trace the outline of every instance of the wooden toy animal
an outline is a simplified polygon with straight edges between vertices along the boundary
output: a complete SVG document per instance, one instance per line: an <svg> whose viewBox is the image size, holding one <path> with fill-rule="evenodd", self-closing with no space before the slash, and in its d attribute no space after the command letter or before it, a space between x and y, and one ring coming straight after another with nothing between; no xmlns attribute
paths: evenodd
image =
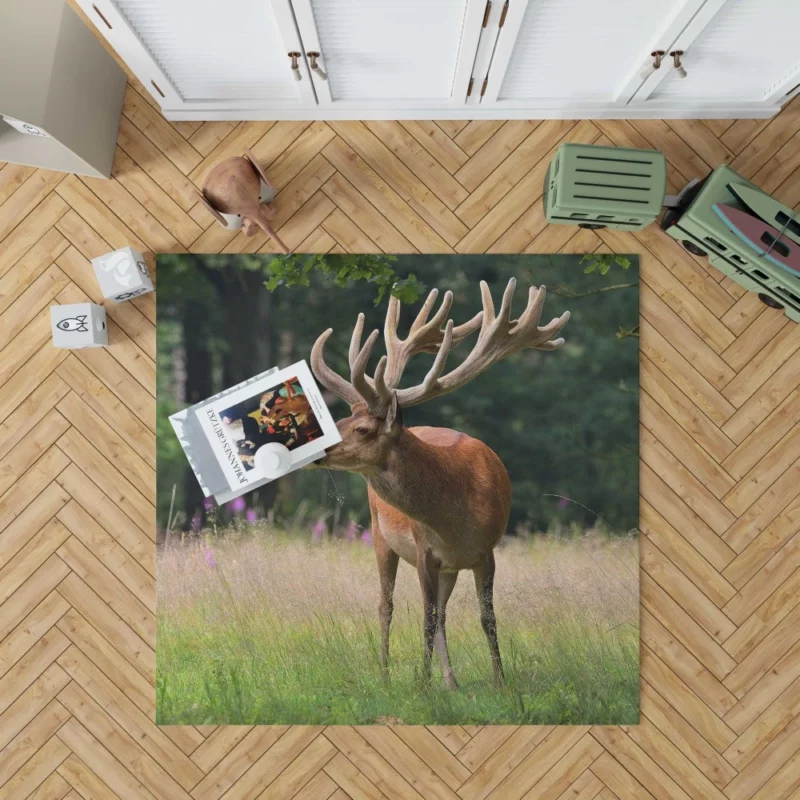
<svg viewBox="0 0 800 800"><path fill-rule="evenodd" d="M244 155L227 159L214 166L206 177L200 199L215 219L226 228L237 228L240 223L246 236L252 236L259 227L277 243L283 253L291 252L272 227L269 220L274 216L274 210L262 200L262 181L269 191L269 200L274 196L274 190L265 173L249 150L245 149Z"/></svg>

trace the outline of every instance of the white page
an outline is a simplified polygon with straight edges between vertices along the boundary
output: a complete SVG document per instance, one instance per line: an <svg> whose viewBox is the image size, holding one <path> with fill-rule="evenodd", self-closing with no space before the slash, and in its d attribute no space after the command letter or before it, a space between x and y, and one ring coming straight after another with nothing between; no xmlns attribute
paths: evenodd
<svg viewBox="0 0 800 800"><path fill-rule="evenodd" d="M287 446L291 454L291 471L322 456L327 448L342 440L306 362L301 361L219 397L193 407L194 414L205 436L216 464L224 476L227 485L213 492L222 503L267 482L254 466L254 451L267 441L277 441Z"/></svg>

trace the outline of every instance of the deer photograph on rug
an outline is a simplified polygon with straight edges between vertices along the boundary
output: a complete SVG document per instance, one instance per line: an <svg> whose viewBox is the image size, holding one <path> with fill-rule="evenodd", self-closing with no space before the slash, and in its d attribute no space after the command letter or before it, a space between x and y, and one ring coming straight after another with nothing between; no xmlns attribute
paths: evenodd
<svg viewBox="0 0 800 800"><path fill-rule="evenodd" d="M639 411L638 257L615 255L186 255L158 257L158 579L157 712L159 724L637 724L639 719L638 441ZM192 413L214 408L217 435L230 438L229 457L253 478L237 492L202 461L202 426L191 428ZM259 455L274 447L311 448L282 473L259 473Z"/></svg>

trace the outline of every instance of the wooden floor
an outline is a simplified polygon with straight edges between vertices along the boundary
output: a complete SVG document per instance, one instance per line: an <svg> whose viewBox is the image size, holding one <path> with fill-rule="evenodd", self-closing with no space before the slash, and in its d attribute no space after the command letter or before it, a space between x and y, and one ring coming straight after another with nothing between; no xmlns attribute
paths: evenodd
<svg viewBox="0 0 800 800"><path fill-rule="evenodd" d="M239 123L166 123L141 87L129 85L112 180L107 182L7 165L0 169L0 776L1 798L303 798L411 798L463 800L533 798L724 800L800 798L800 327L765 306L651 226L639 234L545 226L540 195L544 170L559 141L661 148L668 156L672 191L724 161L788 204L800 205L800 101L772 121ZM154 720L155 620L155 366L154 295L108 308L111 347L71 353L51 348L48 305L100 298L87 258L127 244L152 252L269 250L266 240L229 235L197 205L194 190L211 164L247 146L261 159L279 189L277 226L288 245L303 251L540 252L614 251L641 254L641 539L642 637L641 726L620 728L561 727L335 728L156 727Z"/></svg>

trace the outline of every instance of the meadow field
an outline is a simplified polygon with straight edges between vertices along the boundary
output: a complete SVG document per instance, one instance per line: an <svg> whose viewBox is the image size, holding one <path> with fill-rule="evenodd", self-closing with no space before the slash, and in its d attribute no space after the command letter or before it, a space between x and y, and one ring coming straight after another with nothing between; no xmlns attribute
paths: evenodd
<svg viewBox="0 0 800 800"><path fill-rule="evenodd" d="M444 690L435 656L432 680L422 679L422 608L416 571L401 561L398 577L392 630L390 680L384 681L379 670L378 579L374 555L367 536L313 539L307 531L288 534L264 522L249 524L239 521L224 530L205 531L160 546L158 566L158 724L484 724L638 724L639 714L639 662L638 557L636 536L608 536L596 530L506 538L497 549L496 609L506 685L494 687L488 647L480 625L472 573L462 573L448 607L447 630L450 656L460 689Z"/></svg>

